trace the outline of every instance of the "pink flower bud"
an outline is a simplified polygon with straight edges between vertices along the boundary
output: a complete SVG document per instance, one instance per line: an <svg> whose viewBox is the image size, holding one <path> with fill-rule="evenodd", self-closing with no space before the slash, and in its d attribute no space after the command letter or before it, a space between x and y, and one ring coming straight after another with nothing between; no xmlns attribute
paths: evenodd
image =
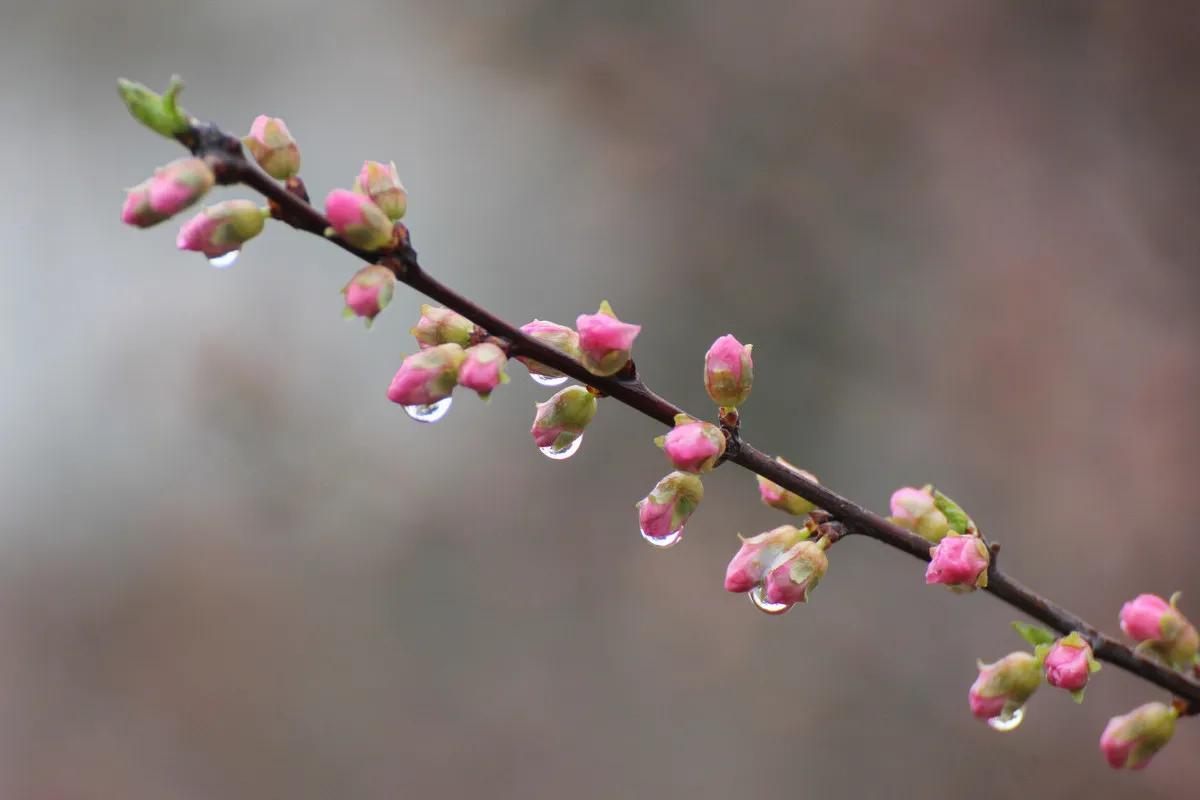
<svg viewBox="0 0 1200 800"><path fill-rule="evenodd" d="M497 386L509 380L503 369L507 356L499 346L488 341L465 349L466 357L458 371L458 384L475 391L482 398L486 400Z"/></svg>
<svg viewBox="0 0 1200 800"><path fill-rule="evenodd" d="M808 514L816 507L813 503L761 476L756 476L761 500L766 505L793 515L802 516ZM797 468L782 458L777 456L776 461L788 469L814 482L818 482L816 477L807 471Z"/></svg>
<svg viewBox="0 0 1200 800"><path fill-rule="evenodd" d="M1082 699L1082 690L1086 687L1091 673L1097 671L1101 666L1094 660L1091 647L1078 632L1073 632L1069 635L1061 638L1051 646L1044 658L1044 668L1046 680L1051 685L1075 693L1078 699Z"/></svg>
<svg viewBox="0 0 1200 800"><path fill-rule="evenodd" d="M387 164L369 160L364 162L363 166L355 181L354 191L367 196L393 221L401 219L405 215L407 206L407 193L400 181L394 161Z"/></svg>
<svg viewBox="0 0 1200 800"><path fill-rule="evenodd" d="M450 396L456 384L458 370L465 358L464 350L457 344L444 344L421 351L405 358L401 367L393 379L387 393L388 399L403 406L419 406L430 405Z"/></svg>
<svg viewBox="0 0 1200 800"><path fill-rule="evenodd" d="M725 590L740 593L748 592L763 581L769 568L784 554L809 535L808 530L789 525L783 525L749 538L743 538L740 548L728 565L725 578Z"/></svg>
<svg viewBox="0 0 1200 800"><path fill-rule="evenodd" d="M259 115L255 119L248 135L243 138L243 143L262 169L274 178L282 180L295 176L300 170L300 153L296 143L282 119Z"/></svg>
<svg viewBox="0 0 1200 800"><path fill-rule="evenodd" d="M766 598L770 603L791 605L806 602L810 593L817 585L827 571L828 561L825 551L826 539L815 542L807 540L799 542L783 554L769 567L764 584Z"/></svg>
<svg viewBox="0 0 1200 800"><path fill-rule="evenodd" d="M1148 650L1176 669L1187 669L1197 662L1197 654L1200 650L1200 636L1195 627L1177 608L1179 594L1175 593L1169 602L1154 594L1142 594L1123 605L1120 614L1120 624L1123 631L1131 638L1140 643L1140 648Z"/></svg>
<svg viewBox="0 0 1200 800"><path fill-rule="evenodd" d="M198 158L183 158L157 169L152 177L135 187L128 190L122 213L122 222L140 227L148 227L171 217L194 203L211 189L215 181L214 174L206 162Z"/></svg>
<svg viewBox="0 0 1200 800"><path fill-rule="evenodd" d="M648 495L636 504L639 512L639 523L642 534L653 539L664 539L681 530L703 497L703 484L697 476L675 471L662 478Z"/></svg>
<svg viewBox="0 0 1200 800"><path fill-rule="evenodd" d="M362 317L369 328L374 318L389 304L394 294L395 277L391 269L378 265L372 265L360 269L342 290L346 306L343 313L345 317Z"/></svg>
<svg viewBox="0 0 1200 800"><path fill-rule="evenodd" d="M1041 660L1028 652L1016 651L991 664L978 663L979 675L970 688L968 698L972 713L977 719L986 720L997 718L1005 719L1010 717L1025 704L1041 683Z"/></svg>
<svg viewBox="0 0 1200 800"><path fill-rule="evenodd" d="M629 360L632 345L642 326L621 322L616 317L608 301L603 301L597 313L577 317L578 336L583 365L593 374L605 376L614 374L621 370Z"/></svg>
<svg viewBox="0 0 1200 800"><path fill-rule="evenodd" d="M450 309L423 304L421 308L421 316L416 326L410 329L410 333L414 336L422 349L440 344L454 343L467 348L476 330L476 326L465 317Z"/></svg>
<svg viewBox="0 0 1200 800"><path fill-rule="evenodd" d="M211 259L239 249L247 241L261 233L268 212L248 200L228 200L206 207L182 227L175 243L180 250L199 251Z"/></svg>
<svg viewBox="0 0 1200 800"><path fill-rule="evenodd" d="M578 332L568 327L552 322L535 319L519 328L522 332L577 361L582 359L580 349ZM525 357L520 356L516 358L533 374L554 378L561 377L563 373Z"/></svg>
<svg viewBox="0 0 1200 800"><path fill-rule="evenodd" d="M931 487L920 488L904 487L893 493L890 503L891 513L891 521L902 527L915 532L934 543L939 542L951 529L946 515L936 507Z"/></svg>
<svg viewBox="0 0 1200 800"><path fill-rule="evenodd" d="M713 402L722 407L735 408L743 404L750 394L753 377L753 365L751 357L752 345L742 345L734 336L727 334L717 339L706 353L704 380L706 389Z"/></svg>
<svg viewBox="0 0 1200 800"><path fill-rule="evenodd" d="M397 235L392 222L387 216L369 197L342 189L335 189L328 194L325 203L325 211L334 232L352 246L364 251L376 251L392 245Z"/></svg>
<svg viewBox="0 0 1200 800"><path fill-rule="evenodd" d="M1146 766L1155 754L1169 742L1173 736L1178 710L1159 702L1151 702L1137 708L1125 715L1113 717L1106 726L1100 739L1100 748L1108 763L1114 768L1140 769Z"/></svg>
<svg viewBox="0 0 1200 800"><path fill-rule="evenodd" d="M579 437L595 415L597 405L595 397L585 387L574 385L561 390L545 402L536 405L536 415L530 431L538 448L551 447L557 450L564 450Z"/></svg>
<svg viewBox="0 0 1200 800"><path fill-rule="evenodd" d="M938 545L930 549L931 561L926 573L926 583L947 585L956 592L968 592L987 586L987 571L990 560L990 556L987 548L979 537L971 535L960 535L952 533L941 540Z"/></svg>
<svg viewBox="0 0 1200 800"><path fill-rule="evenodd" d="M724 433L717 426L710 423L698 421L684 414L676 415L675 426L668 434L654 438L655 444L662 447L675 468L686 472L701 473L711 471L725 450L726 442Z"/></svg>

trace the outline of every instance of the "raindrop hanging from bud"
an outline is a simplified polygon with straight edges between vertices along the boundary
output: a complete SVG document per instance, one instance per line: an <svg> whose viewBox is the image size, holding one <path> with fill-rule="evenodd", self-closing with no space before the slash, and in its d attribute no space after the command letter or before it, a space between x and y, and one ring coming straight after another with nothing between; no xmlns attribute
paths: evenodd
<svg viewBox="0 0 1200 800"><path fill-rule="evenodd" d="M547 445L539 448L539 451L548 458L555 460L564 460L569 458L575 454L581 447L583 439L583 434L579 434L572 439L563 446L559 447L554 444Z"/></svg>
<svg viewBox="0 0 1200 800"><path fill-rule="evenodd" d="M446 397L434 403L425 405L413 405L403 406L404 411L410 418L423 423L435 423L444 418L450 409L453 397Z"/></svg>
<svg viewBox="0 0 1200 800"><path fill-rule="evenodd" d="M638 528L642 537L647 543L657 548L664 549L672 547L681 540L685 529L681 527L664 536L658 537L650 535L643 529Z"/></svg>
<svg viewBox="0 0 1200 800"><path fill-rule="evenodd" d="M234 250L222 255L210 258L208 260L211 266L218 269L225 269L230 267L237 261L240 254L240 250Z"/></svg>
<svg viewBox="0 0 1200 800"><path fill-rule="evenodd" d="M564 375L560 375L556 377L530 372L529 376L533 382L542 386L549 387L553 387L560 386L568 380L568 376Z"/></svg>
<svg viewBox="0 0 1200 800"><path fill-rule="evenodd" d="M780 615L786 613L793 605L785 603L776 603L768 600L765 594L765 590L763 584L758 584L751 589L748 593L749 599L754 606L761 611L769 615Z"/></svg>

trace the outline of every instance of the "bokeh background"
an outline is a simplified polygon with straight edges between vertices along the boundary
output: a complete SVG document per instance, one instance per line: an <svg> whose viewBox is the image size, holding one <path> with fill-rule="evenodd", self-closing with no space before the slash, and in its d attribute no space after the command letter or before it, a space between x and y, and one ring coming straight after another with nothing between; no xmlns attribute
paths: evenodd
<svg viewBox="0 0 1200 800"><path fill-rule="evenodd" d="M142 233L118 224L121 191L181 151L131 122L113 92L120 74L161 87L173 71L187 77L186 107L240 133L258 112L283 116L300 142L313 195L350 183L363 158L394 159L410 191L413 238L430 270L507 318L572 320L607 296L624 319L644 323L636 361L653 388L702 414L701 356L713 337L731 331L756 346L757 382L743 422L747 438L816 472L828 485L881 511L893 487L932 479L972 510L1014 574L1114 632L1120 602L1138 592L1185 590L1185 607L1200 617L1197 473L1200 469L1196 219L1200 216L1200 16L1193 2L730 2L537 0L412 2L8 0L0 9L0 266L0 531L0 797L27 800L470 797L1188 797L1200 782L1200 726L1181 722L1176 740L1143 774L1113 773L1096 750L1105 719L1162 694L1109 667L1080 706L1043 688L1019 731L1001 736L969 717L965 696L975 665L1019 647L1002 603L924 587L919 563L865 540L844 541L810 606L770 619L720 588L736 539L783 521L758 503L750 475L729 466L706 478L707 497L680 547L657 553L638 538L632 506L666 470L649 420L605 402L579 454L564 464L541 458L527 437L533 402L548 395L518 368L488 406L464 395L439 425L416 425L383 397L422 300L405 289L371 332L341 319L338 290L357 265L314 239L274 225L226 272L173 248L173 223Z"/></svg>

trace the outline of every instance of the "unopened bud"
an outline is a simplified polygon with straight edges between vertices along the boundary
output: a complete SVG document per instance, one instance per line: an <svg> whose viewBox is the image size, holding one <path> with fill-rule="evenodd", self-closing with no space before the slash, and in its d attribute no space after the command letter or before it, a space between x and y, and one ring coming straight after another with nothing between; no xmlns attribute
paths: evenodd
<svg viewBox="0 0 1200 800"><path fill-rule="evenodd" d="M806 540L798 543L777 559L768 570L764 584L764 595L770 603L790 605L807 602L808 596L828 570L828 560L825 551L828 539L817 541Z"/></svg>
<svg viewBox="0 0 1200 800"><path fill-rule="evenodd" d="M791 525L783 525L749 538L741 538L742 543L740 548L728 565L725 578L725 590L743 594L763 582L769 569L781 556L810 535L808 530Z"/></svg>
<svg viewBox="0 0 1200 800"><path fill-rule="evenodd" d="M1082 693L1089 681L1090 674L1100 669L1100 664L1094 659L1091 646L1077 631L1056 641L1044 656L1044 668L1047 684L1072 692L1077 700L1082 700Z"/></svg>
<svg viewBox="0 0 1200 800"><path fill-rule="evenodd" d="M183 158L170 163L156 170L153 176L139 185L128 190L122 213L122 222L140 227L148 227L171 217L194 203L206 194L214 186L215 176L205 161L197 158Z"/></svg>
<svg viewBox="0 0 1200 800"><path fill-rule="evenodd" d="M725 451L726 441L724 433L715 425L697 420L685 414L678 414L675 419L675 426L668 434L654 438L655 444L662 448L676 469L693 473L701 473L711 471Z"/></svg>
<svg viewBox="0 0 1200 800"><path fill-rule="evenodd" d="M937 508L932 488L927 486L923 488L905 487L894 492L890 500L891 521L907 529L915 532L934 543L939 542L951 529L945 514Z"/></svg>
<svg viewBox="0 0 1200 800"><path fill-rule="evenodd" d="M392 222L387 216L368 196L342 189L335 189L328 194L325 203L326 215L334 232L352 246L364 251L376 251L391 245L395 239L396 233Z"/></svg>
<svg viewBox="0 0 1200 800"><path fill-rule="evenodd" d="M260 208L251 201L238 199L221 202L205 208L182 227L177 237L176 244L179 249L199 251L211 259L240 249L244 243L261 233L265 220L269 213L266 208Z"/></svg>
<svg viewBox="0 0 1200 800"><path fill-rule="evenodd" d="M579 334L572 328L552 322L536 319L520 327L522 332L573 359L578 361L582 359L579 343ZM518 356L517 359L533 374L551 378L561 377L563 373L526 357Z"/></svg>
<svg viewBox="0 0 1200 800"><path fill-rule="evenodd" d="M416 325L410 331L422 349L446 343L455 343L465 348L469 345L472 337L476 331L475 325L462 315L448 308L422 304L421 309L421 316Z"/></svg>
<svg viewBox="0 0 1200 800"><path fill-rule="evenodd" d="M813 503L759 475L756 476L761 500L766 505L793 515L802 516L811 512L816 507ZM791 464L782 458L777 456L776 461L791 471L815 483L819 482L816 476Z"/></svg>
<svg viewBox="0 0 1200 800"><path fill-rule="evenodd" d="M1115 769L1140 769L1146 766L1155 754L1169 742L1174 733L1175 721L1179 714L1176 709L1159 702L1152 702L1143 705L1124 715L1113 717L1107 724L1100 739L1100 748L1108 763Z"/></svg>
<svg viewBox="0 0 1200 800"><path fill-rule="evenodd" d="M407 207L407 193L400 181L395 163L385 164L367 160L364 164L354 183L354 191L367 196L393 221L401 219L405 215Z"/></svg>
<svg viewBox="0 0 1200 800"><path fill-rule="evenodd" d="M388 399L403 406L423 406L433 404L451 395L456 384L458 370L465 358L464 350L457 344L444 344L420 351L405 358L401 367L393 379L387 393Z"/></svg>
<svg viewBox="0 0 1200 800"><path fill-rule="evenodd" d="M706 353L704 380L706 389L713 402L722 407L735 408L744 403L751 391L753 376L753 364L751 356L752 345L742 345L734 336L727 334L717 339Z"/></svg>
<svg viewBox="0 0 1200 800"><path fill-rule="evenodd" d="M296 143L282 119L259 115L255 119L248 135L242 139L244 145L264 171L276 179L283 180L295 176L300 171L300 153Z"/></svg>
<svg viewBox="0 0 1200 800"><path fill-rule="evenodd" d="M1154 594L1142 594L1123 605L1120 614L1120 624L1123 631L1140 644L1140 649L1148 650L1176 669L1184 670L1189 668L1198 661L1197 654L1200 649L1200 635L1195 627L1177 608L1179 592L1168 601Z"/></svg>
<svg viewBox="0 0 1200 800"><path fill-rule="evenodd" d="M457 381L460 385L473 390L482 398L486 400L497 386L503 383L507 383L509 379L503 368L507 358L505 352L494 343L485 342L469 347L465 351L466 357L459 369Z"/></svg>
<svg viewBox="0 0 1200 800"><path fill-rule="evenodd" d="M393 296L396 281L394 273L389 269L380 265L372 265L360 269L342 290L345 297L345 308L343 315L348 318L354 316L363 318L368 328L376 316L389 304Z"/></svg>
<svg viewBox="0 0 1200 800"><path fill-rule="evenodd" d="M608 301L603 301L597 313L577 317L578 336L583 365L594 374L604 376L615 374L629 361L632 345L642 326L625 323L617 319Z"/></svg>
<svg viewBox="0 0 1200 800"><path fill-rule="evenodd" d="M1010 719L1026 702L1040 685L1042 676L1040 660L1032 654L1024 651L1016 651L991 664L978 663L979 674L969 691L969 702L972 713L978 720Z"/></svg>
<svg viewBox="0 0 1200 800"><path fill-rule="evenodd" d="M683 528L689 518L698 506L703 496L703 484L697 476L675 470L660 480L646 497L637 503L640 528L644 535L653 539L664 539Z"/></svg>
<svg viewBox="0 0 1200 800"><path fill-rule="evenodd" d="M596 398L585 387L574 385L561 390L545 402L536 404L535 418L530 431L538 448L550 447L557 451L564 451L579 437L595 415L597 406Z"/></svg>
<svg viewBox="0 0 1200 800"><path fill-rule="evenodd" d="M936 547L930 549L931 560L926 573L926 584L945 584L954 591L959 593L973 591L987 586L987 572L991 556L986 546L978 536L951 533L941 540Z"/></svg>

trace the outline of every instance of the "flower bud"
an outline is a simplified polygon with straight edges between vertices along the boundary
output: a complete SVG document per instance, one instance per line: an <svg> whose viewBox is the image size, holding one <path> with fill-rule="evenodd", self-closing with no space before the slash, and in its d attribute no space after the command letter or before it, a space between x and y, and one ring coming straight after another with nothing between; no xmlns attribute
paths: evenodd
<svg viewBox="0 0 1200 800"><path fill-rule="evenodd" d="M393 379L387 393L388 399L403 406L421 406L430 405L450 396L456 384L458 370L465 358L464 350L457 344L444 344L420 351L405 358L401 367Z"/></svg>
<svg viewBox="0 0 1200 800"><path fill-rule="evenodd" d="M387 164L369 160L364 163L354 183L354 192L368 196L393 221L401 219L405 215L407 206L407 193L400 181L394 161Z"/></svg>
<svg viewBox="0 0 1200 800"><path fill-rule="evenodd" d="M979 674L969 691L969 702L972 714L980 720L1008 719L1020 709L1040 685L1042 676L1040 660L1032 654L1022 651L1016 651L991 664L978 663Z"/></svg>
<svg viewBox="0 0 1200 800"><path fill-rule="evenodd" d="M989 550L978 536L952 533L941 540L938 545L930 549L931 561L926 573L926 583L947 585L956 592L968 592L987 586L987 571L990 560Z"/></svg>
<svg viewBox="0 0 1200 800"><path fill-rule="evenodd" d="M951 529L945 514L936 507L931 487L920 488L904 487L893 493L890 504L892 522L916 533L934 543L939 542Z"/></svg>
<svg viewBox="0 0 1200 800"><path fill-rule="evenodd" d="M259 115L255 119L247 136L243 138L243 144L264 171L274 178L284 180L298 174L300 167L300 153L296 143L282 119Z"/></svg>
<svg viewBox="0 0 1200 800"><path fill-rule="evenodd" d="M579 341L579 334L573 329L553 322L536 319L520 327L522 332L575 360L581 360ZM525 357L518 356L517 359L533 374L554 378L561 377L563 373Z"/></svg>
<svg viewBox="0 0 1200 800"><path fill-rule="evenodd" d="M395 276L391 270L380 265L372 265L360 269L342 290L346 306L342 315L348 318L355 316L363 318L368 328L376 316L389 304L394 294Z"/></svg>
<svg viewBox="0 0 1200 800"><path fill-rule="evenodd" d="M643 534L653 539L663 539L682 529L703 498L703 484L697 476L675 470L663 478L657 483L649 495L637 503L640 528Z"/></svg>
<svg viewBox="0 0 1200 800"><path fill-rule="evenodd" d="M574 385L563 389L544 402L537 404L535 418L530 432L539 448L550 447L558 451L564 450L581 435L596 413L597 402L595 397L585 387Z"/></svg>
<svg viewBox="0 0 1200 800"><path fill-rule="evenodd" d="M685 414L678 414L675 420L675 426L668 434L654 438L655 444L662 448L676 469L693 473L701 473L711 471L720 457L724 454L726 443L725 435L716 425L696 420Z"/></svg>
<svg viewBox="0 0 1200 800"><path fill-rule="evenodd" d="M1106 726L1100 739L1100 748L1108 763L1114 768L1140 769L1146 766L1154 755L1168 743L1172 737L1179 711L1160 702L1151 702L1143 705L1122 716L1113 717Z"/></svg>
<svg viewBox="0 0 1200 800"><path fill-rule="evenodd" d="M182 227L175 243L180 250L199 251L211 259L239 249L247 241L261 233L268 211L255 205L252 201L239 199L225 201L206 207Z"/></svg>
<svg viewBox="0 0 1200 800"><path fill-rule="evenodd" d="M828 564L825 548L828 540L824 539L815 542L810 540L801 541L783 554L769 567L764 584L766 599L772 603L789 605L807 602L809 593L815 588L827 570Z"/></svg>
<svg viewBox="0 0 1200 800"><path fill-rule="evenodd" d="M751 357L752 345L742 345L734 336L727 334L717 339L706 353L704 381L707 392L715 404L722 407L735 408L743 404L750 394L753 377L753 365Z"/></svg>
<svg viewBox="0 0 1200 800"><path fill-rule="evenodd" d="M1197 653L1200 648L1200 635L1195 627L1177 608L1179 593L1175 593L1169 602L1154 594L1142 594L1123 605L1120 614L1120 624L1123 631L1131 638L1140 643L1139 647L1150 651L1176 669L1187 669L1197 662Z"/></svg>
<svg viewBox="0 0 1200 800"><path fill-rule="evenodd" d="M766 505L793 515L802 516L808 514L816 507L813 503L759 475L756 476L761 500ZM788 469L816 483L818 482L817 478L807 471L797 468L782 458L777 456L776 461Z"/></svg>
<svg viewBox="0 0 1200 800"><path fill-rule="evenodd" d="M457 381L461 385L477 392L480 397L486 400L497 386L509 380L503 369L507 356L499 346L490 342L485 342L465 349L466 358L459 369Z"/></svg>
<svg viewBox="0 0 1200 800"><path fill-rule="evenodd" d="M784 554L809 536L809 530L791 525L783 525L749 538L742 538L742 545L728 565L724 584L727 591L741 593L748 592L763 581L769 568Z"/></svg>
<svg viewBox="0 0 1200 800"><path fill-rule="evenodd" d="M1080 702L1091 673L1100 670L1100 665L1093 657L1092 648L1077 631L1057 640L1045 655L1043 663L1047 684L1072 692Z"/></svg>
<svg viewBox="0 0 1200 800"><path fill-rule="evenodd" d="M342 189L335 189L328 194L325 203L325 211L334 232L352 246L364 251L376 251L392 245L396 235L392 221L372 200L364 195Z"/></svg>
<svg viewBox="0 0 1200 800"><path fill-rule="evenodd" d="M450 309L423 304L421 308L421 316L416 326L410 329L410 333L414 336L422 349L433 346L448 343L455 343L465 348L469 345L472 337L476 331L476 326L465 317Z"/></svg>
<svg viewBox="0 0 1200 800"><path fill-rule="evenodd" d="M122 214L122 222L140 227L149 227L176 214L194 203L211 189L215 181L215 176L206 162L198 158L183 158L170 163L156 170L151 178L128 191Z"/></svg>
<svg viewBox="0 0 1200 800"><path fill-rule="evenodd" d="M622 322L617 319L608 301L603 301L597 313L578 316L576 325L583 365L593 374L605 376L614 374L621 370L629 360L632 345L642 326Z"/></svg>

